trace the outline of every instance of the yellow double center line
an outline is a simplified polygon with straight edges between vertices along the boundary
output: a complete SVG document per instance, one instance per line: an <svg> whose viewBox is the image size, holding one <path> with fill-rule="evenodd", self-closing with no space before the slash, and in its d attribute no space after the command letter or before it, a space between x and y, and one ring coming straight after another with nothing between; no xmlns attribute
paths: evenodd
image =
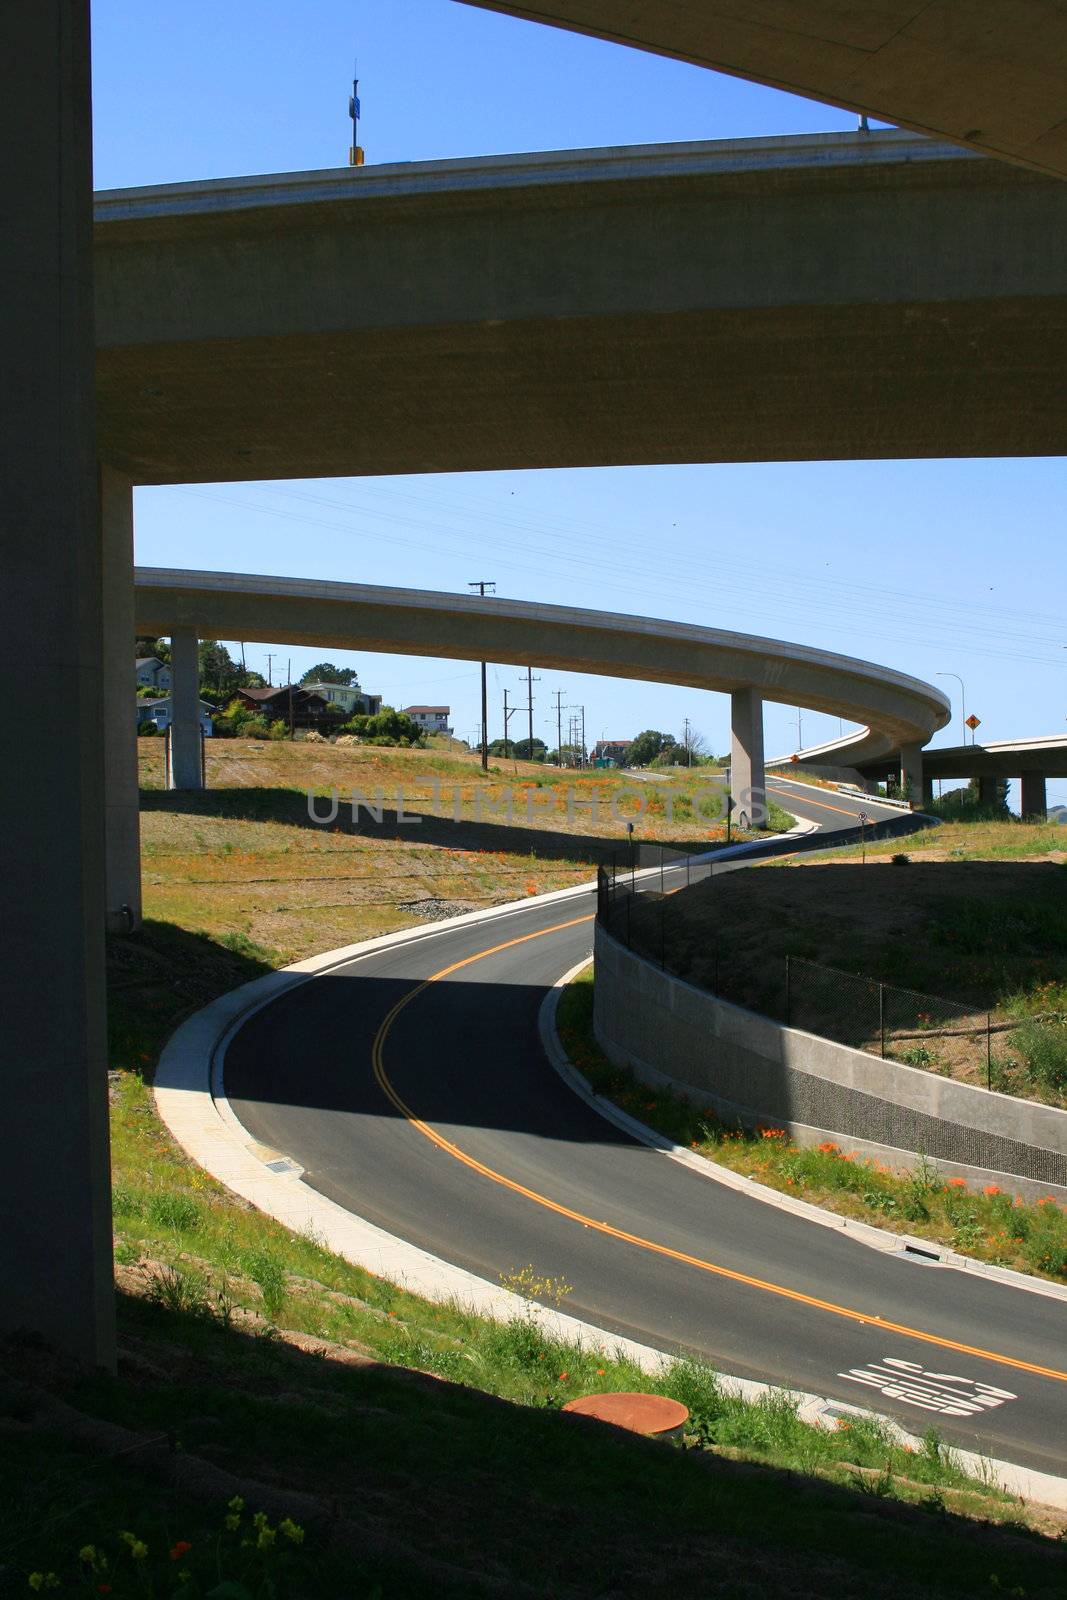
<svg viewBox="0 0 1067 1600"><path fill-rule="evenodd" d="M819 1311L1004 1366L1066 1383L1067 1372L942 1336L836 1303L730 1268L627 1231L573 1209L478 1161L419 1118L394 1087L384 1064L384 1046L397 1017L430 986L475 963L518 945L590 922L594 917L586 915L499 943L445 967L419 983L397 1001L381 1023L372 1045L372 1060L375 1079L391 1103L412 1126L439 1148L473 1171L532 1202L606 1236L697 1269Z"/></svg>

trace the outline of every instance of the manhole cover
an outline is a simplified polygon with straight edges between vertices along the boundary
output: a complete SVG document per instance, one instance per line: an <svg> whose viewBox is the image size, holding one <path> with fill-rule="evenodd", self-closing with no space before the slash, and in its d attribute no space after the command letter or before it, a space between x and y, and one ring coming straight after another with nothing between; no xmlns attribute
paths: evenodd
<svg viewBox="0 0 1067 1600"><path fill-rule="evenodd" d="M643 1435L657 1437L670 1437L680 1434L689 1417L689 1410L678 1402L658 1395L642 1393L604 1393L579 1397L566 1403L562 1410L588 1416Z"/></svg>

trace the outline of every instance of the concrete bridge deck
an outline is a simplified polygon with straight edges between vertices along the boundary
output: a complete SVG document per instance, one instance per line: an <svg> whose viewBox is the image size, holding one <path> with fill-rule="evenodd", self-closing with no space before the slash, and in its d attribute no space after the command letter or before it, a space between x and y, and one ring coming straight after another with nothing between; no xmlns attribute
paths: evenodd
<svg viewBox="0 0 1067 1600"><path fill-rule="evenodd" d="M770 85L942 137L1061 176L1067 175L1067 120L1064 116L1063 86L1067 65L1067 11L1053 0L878 0L725 0L530 0L465 0L469 4L600 37Z"/></svg>
<svg viewBox="0 0 1067 1600"><path fill-rule="evenodd" d="M98 426L101 457L137 483L702 461L1053 454L1067 450L1067 185L907 133L892 131L517 155L189 183L97 194L95 250Z"/></svg>

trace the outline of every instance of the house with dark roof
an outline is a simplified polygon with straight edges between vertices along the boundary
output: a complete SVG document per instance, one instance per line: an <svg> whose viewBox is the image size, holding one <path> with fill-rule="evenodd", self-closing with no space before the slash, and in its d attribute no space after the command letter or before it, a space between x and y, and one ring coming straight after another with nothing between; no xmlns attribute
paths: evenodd
<svg viewBox="0 0 1067 1600"><path fill-rule="evenodd" d="M327 702L321 695L298 685L285 685L238 689L236 698L249 709L257 712L270 721L281 721L288 724L291 716L294 728L317 728L327 711Z"/></svg>

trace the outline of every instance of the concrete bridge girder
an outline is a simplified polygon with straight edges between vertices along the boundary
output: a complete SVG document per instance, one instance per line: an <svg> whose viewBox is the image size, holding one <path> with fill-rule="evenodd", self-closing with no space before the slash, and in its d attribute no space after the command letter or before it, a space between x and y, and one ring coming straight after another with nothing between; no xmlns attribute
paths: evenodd
<svg viewBox="0 0 1067 1600"><path fill-rule="evenodd" d="M1059 5L1044 3L1023 7L1015 0L885 0L789 0L771 5L738 4L731 0L563 0L465 0L468 4L600 37L817 99L1067 177L1067 129L1063 117L1063 84L1067 51L1067 16Z"/></svg>
<svg viewBox="0 0 1067 1600"><path fill-rule="evenodd" d="M101 452L139 483L670 462L1067 453L1067 186L896 131L568 152L284 175L105 193L96 197L97 380ZM351 428L348 397L363 395L359 429Z"/></svg>

